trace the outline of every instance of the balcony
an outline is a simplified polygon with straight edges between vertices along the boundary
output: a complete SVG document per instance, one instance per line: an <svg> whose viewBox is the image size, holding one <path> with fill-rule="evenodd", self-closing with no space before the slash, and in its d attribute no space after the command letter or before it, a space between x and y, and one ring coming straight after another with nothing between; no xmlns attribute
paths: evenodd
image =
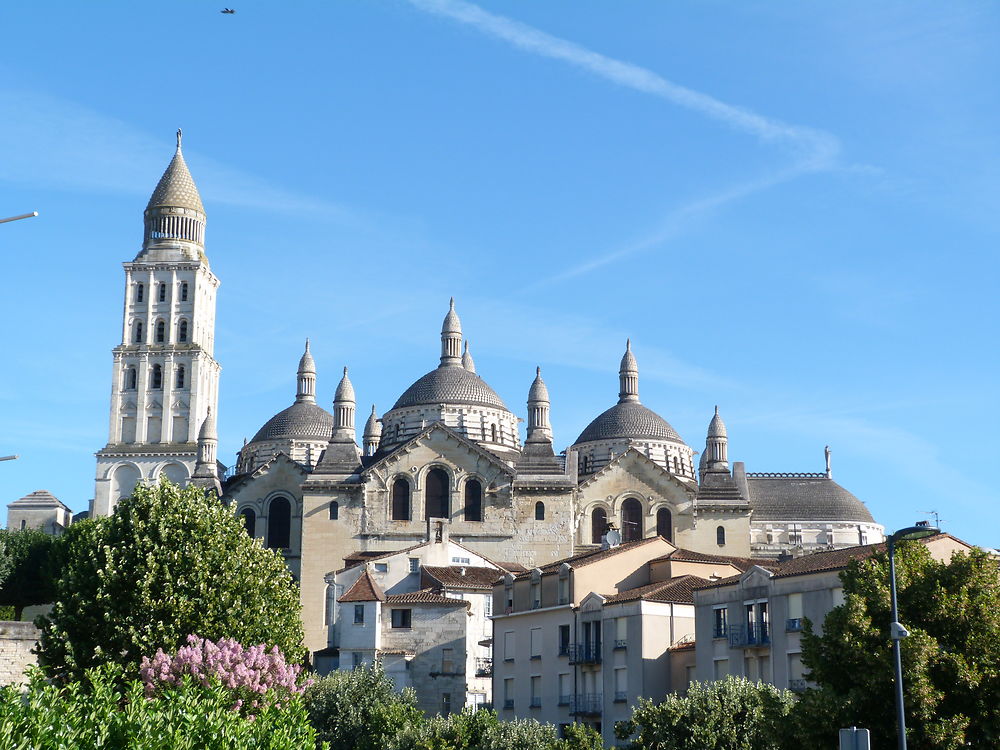
<svg viewBox="0 0 1000 750"><path fill-rule="evenodd" d="M756 623L751 625L730 626L728 627L730 647L735 648L748 648L765 647L770 645L770 639L768 625L767 623Z"/></svg>
<svg viewBox="0 0 1000 750"><path fill-rule="evenodd" d="M568 653L570 663L583 664L597 664L601 663L602 659L600 644L594 644L588 643L580 644L569 644Z"/></svg>
<svg viewBox="0 0 1000 750"><path fill-rule="evenodd" d="M571 695L560 695L558 699L558 706L568 706L571 704L573 696Z"/></svg>
<svg viewBox="0 0 1000 750"><path fill-rule="evenodd" d="M530 700L530 708L541 708L541 697L532 697Z"/></svg>
<svg viewBox="0 0 1000 750"><path fill-rule="evenodd" d="M601 716L603 709L603 696L600 692L595 694L577 694L572 696L571 707L571 713L582 716Z"/></svg>
<svg viewBox="0 0 1000 750"><path fill-rule="evenodd" d="M807 681L804 679L789 679L789 690L795 692L802 692L806 690L807 686Z"/></svg>
<svg viewBox="0 0 1000 750"><path fill-rule="evenodd" d="M786 622L786 632L799 632L803 630L803 618L789 618Z"/></svg>
<svg viewBox="0 0 1000 750"><path fill-rule="evenodd" d="M567 643L559 643L558 654L560 656L568 656L570 652L571 645Z"/></svg>
<svg viewBox="0 0 1000 750"><path fill-rule="evenodd" d="M728 627L724 624L719 625L715 625L713 628L713 639L719 639L728 637Z"/></svg>
<svg viewBox="0 0 1000 750"><path fill-rule="evenodd" d="M514 699L505 699L504 701L503 708L506 710L513 710L514 706Z"/></svg>
<svg viewBox="0 0 1000 750"><path fill-rule="evenodd" d="M627 692L623 691L615 691L614 703L627 703Z"/></svg>
<svg viewBox="0 0 1000 750"><path fill-rule="evenodd" d="M493 673L493 663L491 658L476 658L475 663L475 675L478 677L491 677Z"/></svg>
<svg viewBox="0 0 1000 750"><path fill-rule="evenodd" d="M614 642L614 650L623 650L627 649L627 639L616 639Z"/></svg>

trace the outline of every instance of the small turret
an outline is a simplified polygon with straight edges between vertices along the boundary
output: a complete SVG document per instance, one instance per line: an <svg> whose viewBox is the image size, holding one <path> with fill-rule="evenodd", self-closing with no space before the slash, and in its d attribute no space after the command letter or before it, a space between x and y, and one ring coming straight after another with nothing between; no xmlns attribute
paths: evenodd
<svg viewBox="0 0 1000 750"><path fill-rule="evenodd" d="M378 419L375 406L373 403L370 415L365 425L363 435L364 455L369 456L373 455L378 449L382 431L381 421Z"/></svg>
<svg viewBox="0 0 1000 750"><path fill-rule="evenodd" d="M343 372L343 376L336 390L334 402L334 423L333 436L334 442L355 442L355 412L356 402L354 388L348 376L348 369L345 365Z"/></svg>
<svg viewBox="0 0 1000 750"><path fill-rule="evenodd" d="M714 415L708 427L705 451L701 460L700 467L701 471L722 471L729 472L728 451L728 439L726 427L720 415L718 406L716 406Z"/></svg>
<svg viewBox="0 0 1000 750"><path fill-rule="evenodd" d="M210 406L206 416L200 428L197 441L198 450L196 467L191 479L191 483L201 487L207 491L215 491L217 495L221 495L221 484L218 477L218 470L216 457L218 438L215 417Z"/></svg>
<svg viewBox="0 0 1000 750"><path fill-rule="evenodd" d="M296 403L315 403L316 366L310 351L310 343L307 337L305 344L305 350L300 360L297 375L297 384Z"/></svg>
<svg viewBox="0 0 1000 750"><path fill-rule="evenodd" d="M462 345L462 332L460 319L455 311L454 297L450 301L450 308L443 322L441 336L441 355L440 366L462 366L462 361L461 349Z"/></svg>
<svg viewBox="0 0 1000 750"><path fill-rule="evenodd" d="M549 419L550 400L547 388L540 375L540 367L536 367L536 376L529 390L527 406L528 406L528 417L527 438L528 442L552 442L552 434Z"/></svg>
<svg viewBox="0 0 1000 750"><path fill-rule="evenodd" d="M626 351L621 360L619 376L620 376L620 384L619 403L632 402L639 402L638 381L638 367L636 359L631 350L630 339L627 339Z"/></svg>
<svg viewBox="0 0 1000 750"><path fill-rule="evenodd" d="M181 145L181 133L178 129L175 155L164 172L149 201L144 214L144 235L142 255L159 247L166 253L169 248L192 247L195 257L204 246L206 217L200 196L183 156Z"/></svg>
<svg viewBox="0 0 1000 750"><path fill-rule="evenodd" d="M476 370L473 358L469 350L469 343L466 339L464 346L464 351L462 357L462 365L468 372L476 373Z"/></svg>

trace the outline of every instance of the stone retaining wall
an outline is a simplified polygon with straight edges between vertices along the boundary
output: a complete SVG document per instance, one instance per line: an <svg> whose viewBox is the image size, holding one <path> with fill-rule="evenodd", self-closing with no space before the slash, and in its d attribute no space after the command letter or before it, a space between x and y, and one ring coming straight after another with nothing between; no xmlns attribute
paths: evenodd
<svg viewBox="0 0 1000 750"><path fill-rule="evenodd" d="M21 684L25 682L25 671L27 667L37 664L37 656L31 652L39 639L39 631L32 622L0 621L0 685Z"/></svg>

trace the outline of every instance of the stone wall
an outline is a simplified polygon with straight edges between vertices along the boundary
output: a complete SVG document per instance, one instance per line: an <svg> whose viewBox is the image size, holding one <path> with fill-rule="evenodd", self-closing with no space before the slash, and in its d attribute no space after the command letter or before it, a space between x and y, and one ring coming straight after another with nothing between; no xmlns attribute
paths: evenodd
<svg viewBox="0 0 1000 750"><path fill-rule="evenodd" d="M38 640L39 630L30 622L0 621L0 685L21 684L25 682L25 668L37 664L37 657L31 652Z"/></svg>

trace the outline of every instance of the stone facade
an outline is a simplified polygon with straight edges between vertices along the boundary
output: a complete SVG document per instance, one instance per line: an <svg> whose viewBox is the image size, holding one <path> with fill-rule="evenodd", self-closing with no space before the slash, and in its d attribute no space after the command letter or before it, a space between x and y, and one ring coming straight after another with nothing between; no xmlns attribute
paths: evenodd
<svg viewBox="0 0 1000 750"><path fill-rule="evenodd" d="M40 634L38 629L31 622L1 621L0 626L0 685L25 684L27 679L25 673L28 668L37 664L37 656L32 652L36 645Z"/></svg>

